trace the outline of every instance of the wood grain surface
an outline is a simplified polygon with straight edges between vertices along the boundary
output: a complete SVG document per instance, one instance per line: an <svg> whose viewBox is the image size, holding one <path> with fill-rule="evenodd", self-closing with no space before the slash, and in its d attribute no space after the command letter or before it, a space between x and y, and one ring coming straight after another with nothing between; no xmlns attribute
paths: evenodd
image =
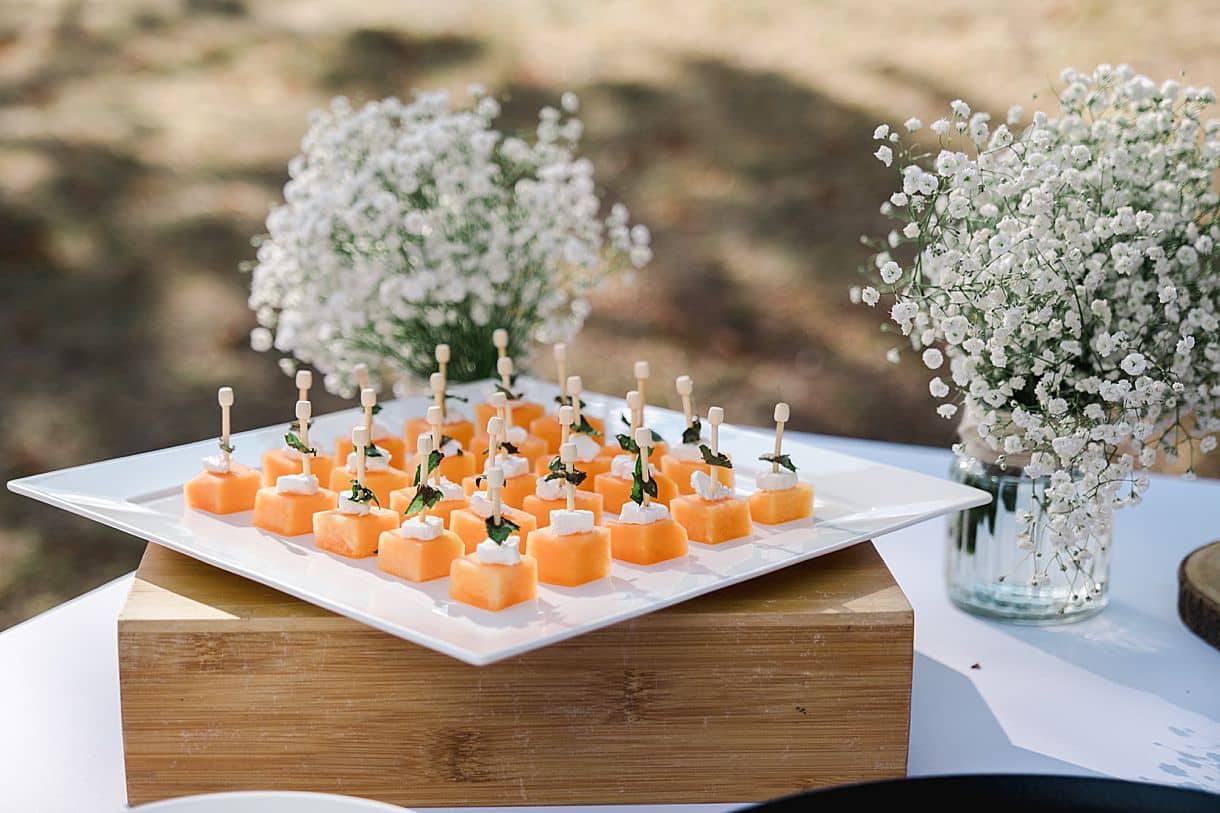
<svg viewBox="0 0 1220 813"><path fill-rule="evenodd" d="M748 802L816 786L897 776L905 774L912 662L913 611L870 542L648 615L486 667L473 667L151 544L119 621L120 678L129 797L132 805L185 794L256 788L339 792L410 806L700 802Z"/></svg>

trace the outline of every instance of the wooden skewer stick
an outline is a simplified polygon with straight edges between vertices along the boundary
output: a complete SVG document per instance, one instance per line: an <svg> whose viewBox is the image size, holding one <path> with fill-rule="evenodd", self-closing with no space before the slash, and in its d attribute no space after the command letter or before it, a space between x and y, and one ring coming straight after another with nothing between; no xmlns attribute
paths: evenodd
<svg viewBox="0 0 1220 813"><path fill-rule="evenodd" d="M231 424L231 408L234 402L234 390L229 387L221 387L218 391L218 403L221 408L221 436L222 456L227 468L230 461L230 454L228 450L230 446Z"/></svg>
<svg viewBox="0 0 1220 813"><path fill-rule="evenodd" d="M309 424L311 416L311 402L303 399L296 402L295 414L299 424L301 444L309 450ZM305 451L302 455L302 474L307 476L311 475L311 460L312 454Z"/></svg>
<svg viewBox="0 0 1220 813"><path fill-rule="evenodd" d="M724 410L718 406L711 406L708 411L707 420L710 426L710 448L713 455L719 454L719 426L724 422ZM713 488L719 484L718 471L719 467L712 465L709 470Z"/></svg>
<svg viewBox="0 0 1220 813"><path fill-rule="evenodd" d="M575 411L573 407L569 405L560 406L557 419L561 428L561 447L570 441L571 428L574 424L575 420Z"/></svg>
<svg viewBox="0 0 1220 813"><path fill-rule="evenodd" d="M630 411L631 429L633 436L637 429L641 427L642 397L638 390L631 390L626 395L625 399L628 405Z"/></svg>
<svg viewBox="0 0 1220 813"><path fill-rule="evenodd" d="M501 377L502 387L506 390L511 391L511 384L514 367L512 359L507 356L502 356L497 363L497 370ZM505 398L506 408L506 413L505 417L506 427L512 425L512 405L510 400Z"/></svg>
<svg viewBox="0 0 1220 813"><path fill-rule="evenodd" d="M438 366L438 373L440 380L440 395L439 406L441 407L443 416L447 417L447 406L445 402L444 395L447 388L447 367L451 357L450 346L442 343L437 345L435 349L435 356ZM434 394L436 384L430 380L430 384L433 388Z"/></svg>
<svg viewBox="0 0 1220 813"><path fill-rule="evenodd" d="M507 354L507 349L509 342L507 329L499 328L493 331L493 345L497 348L498 358L504 358Z"/></svg>
<svg viewBox="0 0 1220 813"><path fill-rule="evenodd" d="M488 453L487 466L491 467L494 463L501 435L504 431L504 420L499 416L494 416L489 419L487 426L488 440Z"/></svg>
<svg viewBox="0 0 1220 813"><path fill-rule="evenodd" d="M445 395L446 381L443 375L438 372L430 374L429 382L429 386L434 398L434 403L436 407L440 409L442 421L444 421L446 417Z"/></svg>
<svg viewBox="0 0 1220 813"><path fill-rule="evenodd" d="M361 405L364 411L364 424L371 443L373 436L373 429L374 419L373 410L377 402L377 398L376 391L370 387L361 388L360 397Z"/></svg>
<svg viewBox="0 0 1220 813"><path fill-rule="evenodd" d="M504 485L505 480L503 468L497 466L491 466L486 473L488 487L488 491L492 506L493 524L497 526L501 524L502 515L501 490Z"/></svg>
<svg viewBox="0 0 1220 813"><path fill-rule="evenodd" d="M295 377L295 383L298 390L298 400L303 401L308 400L309 396L309 390L312 385L312 373L308 370L297 370Z"/></svg>
<svg viewBox="0 0 1220 813"><path fill-rule="evenodd" d="M443 416L440 408L434 405L427 408L426 419L430 426L433 448L437 450L443 450L443 434L442 430ZM441 476L439 466L433 474L438 484Z"/></svg>
<svg viewBox="0 0 1220 813"><path fill-rule="evenodd" d="M511 420L511 409L507 397L501 392L494 392L489 400L491 404L502 421L503 429L506 435L508 427L512 425Z"/></svg>
<svg viewBox="0 0 1220 813"><path fill-rule="evenodd" d="M566 400L568 395L567 382L567 347L565 343L558 343L553 346L553 351L557 369L557 376L560 389L560 394L562 399L561 406Z"/></svg>
<svg viewBox="0 0 1220 813"><path fill-rule="evenodd" d="M576 453L575 444L566 442L560 445L559 453L560 459L567 471L572 473L575 469ZM575 511L576 486L571 481L564 479L567 505L567 511Z"/></svg>
<svg viewBox="0 0 1220 813"><path fill-rule="evenodd" d="M644 411L646 403L646 385L650 375L650 365L646 360L635 361L633 370L636 381L636 389L640 395L640 426L645 425L645 420Z"/></svg>
<svg viewBox="0 0 1220 813"><path fill-rule="evenodd" d="M577 426L581 424L581 394L583 390L583 385L582 378L578 375L574 376L570 376L566 379L567 391L571 398L571 405L573 408L573 426Z"/></svg>
<svg viewBox="0 0 1220 813"><path fill-rule="evenodd" d="M691 396L693 391L693 382L690 376L684 375L678 377L675 382L676 389L681 398L685 421L688 428L692 425L694 413Z"/></svg>
<svg viewBox="0 0 1220 813"><path fill-rule="evenodd" d="M777 459L771 463L773 473L779 473L779 468L778 459L782 452L782 441L785 423L790 419L790 409L787 403L781 402L776 404L773 417L776 423L776 433L773 456Z"/></svg>
<svg viewBox="0 0 1220 813"><path fill-rule="evenodd" d="M364 363L357 363L353 369L354 374L358 387L361 391L370 386L369 372L368 365Z"/></svg>
<svg viewBox="0 0 1220 813"><path fill-rule="evenodd" d="M366 485L366 453L370 438L367 428L358 425L352 429L352 443L355 451L356 473L356 482L362 488Z"/></svg>
<svg viewBox="0 0 1220 813"><path fill-rule="evenodd" d="M635 430L635 440L639 449L639 455L642 481L646 484L649 482L651 474L649 459L652 444L651 433L645 426ZM641 507L647 507L650 503L649 493L645 490L642 499Z"/></svg>
<svg viewBox="0 0 1220 813"><path fill-rule="evenodd" d="M417 455L420 461L418 478L421 487L427 482L429 477L428 462L430 455L433 450L433 440L430 434L425 433L421 433L417 441ZM421 519L427 515L427 507L425 503L420 512Z"/></svg>

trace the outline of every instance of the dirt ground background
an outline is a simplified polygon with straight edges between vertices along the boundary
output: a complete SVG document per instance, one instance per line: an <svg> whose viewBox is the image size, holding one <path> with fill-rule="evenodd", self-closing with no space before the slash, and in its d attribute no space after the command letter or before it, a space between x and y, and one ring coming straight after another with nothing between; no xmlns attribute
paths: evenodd
<svg viewBox="0 0 1220 813"><path fill-rule="evenodd" d="M938 117L951 98L1000 114L1013 102L1035 108L1063 67L1127 61L1158 79L1185 73L1187 83L1219 85L1218 2L883 2L610 1L435 2L260 0L9 2L0 4L0 450L0 480L208 437L215 429L214 388L228 382L240 392L239 429L284 419L286 383L271 356L248 349L247 279L236 270L280 191L310 111L340 92L359 101L421 87L461 88L480 80L505 100L506 125L528 125L539 107L569 88L582 96L587 148L607 193L652 227L656 260L636 289L611 288L572 351L590 388L626 390L631 359L648 356L661 379L683 369L695 376L702 404L714 396L738 422L765 422L777 395L792 401L795 429L926 444L949 444L953 427L935 417L917 359L888 366L877 312L848 304L846 291L863 256L857 236L883 227L876 208L891 189L887 171L871 157L870 134L876 122ZM133 568L143 547L139 541L4 492L0 497L0 629ZM598 348L622 348L621 362L606 367Z"/></svg>

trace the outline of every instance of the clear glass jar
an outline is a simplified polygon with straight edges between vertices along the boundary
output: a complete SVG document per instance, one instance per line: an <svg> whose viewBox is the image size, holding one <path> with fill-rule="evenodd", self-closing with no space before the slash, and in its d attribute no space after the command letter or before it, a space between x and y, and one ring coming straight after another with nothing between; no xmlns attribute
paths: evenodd
<svg viewBox="0 0 1220 813"><path fill-rule="evenodd" d="M1108 601L1111 538L1090 537L1084 544L1056 548L1046 539L1040 499L1048 480L1032 480L1013 467L1004 469L958 454L950 470L951 479L991 493L993 502L948 517L945 573L949 597L958 607L977 615L1016 623L1049 624L1085 619L1103 610ZM1022 541L1020 516L1026 512L1032 516L1028 538Z"/></svg>

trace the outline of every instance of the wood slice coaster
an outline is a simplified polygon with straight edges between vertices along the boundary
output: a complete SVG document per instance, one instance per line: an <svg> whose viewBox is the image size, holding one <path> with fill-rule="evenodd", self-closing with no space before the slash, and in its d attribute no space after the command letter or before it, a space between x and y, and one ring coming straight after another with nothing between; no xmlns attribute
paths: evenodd
<svg viewBox="0 0 1220 813"><path fill-rule="evenodd" d="M1186 626L1214 647L1220 648L1220 540L1195 550L1184 559L1179 570L1179 615Z"/></svg>

